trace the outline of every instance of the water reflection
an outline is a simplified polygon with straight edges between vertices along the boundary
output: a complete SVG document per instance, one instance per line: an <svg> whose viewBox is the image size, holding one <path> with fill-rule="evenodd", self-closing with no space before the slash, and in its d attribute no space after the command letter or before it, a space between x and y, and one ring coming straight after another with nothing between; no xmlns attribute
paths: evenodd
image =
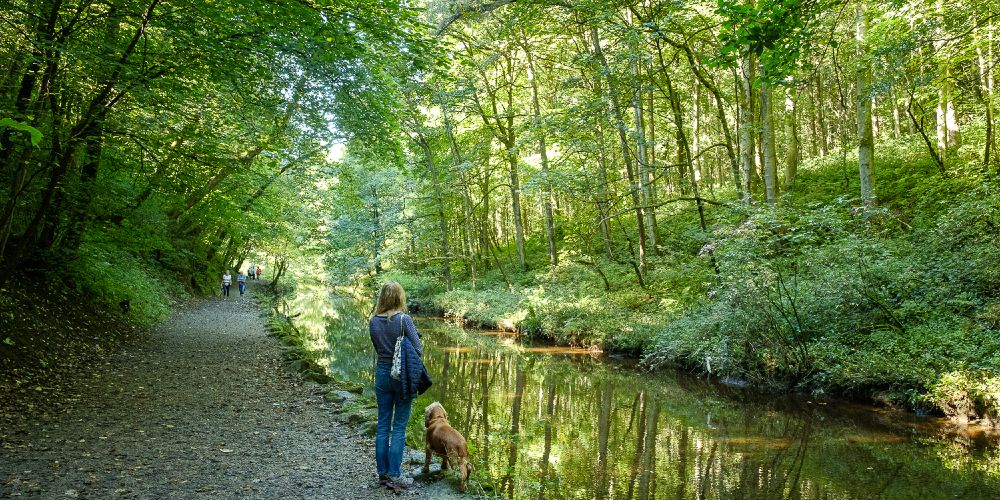
<svg viewBox="0 0 1000 500"><path fill-rule="evenodd" d="M886 421L896 417L813 404L802 400L759 396L680 375L644 373L590 356L580 350L506 347L495 337L464 331L439 321L417 321L424 338L426 363L435 385L415 403L418 410L437 399L446 407L452 425L467 437L477 477L490 483L497 493L510 498L739 499L902 498L1000 498L1000 455L996 439L985 437L967 445L943 432L928 432L915 426ZM364 320L358 316L351 320L327 315L326 338L330 353L329 370L338 376L369 384L372 376L372 355ZM408 432L414 447L422 449L422 421L415 417Z"/></svg>

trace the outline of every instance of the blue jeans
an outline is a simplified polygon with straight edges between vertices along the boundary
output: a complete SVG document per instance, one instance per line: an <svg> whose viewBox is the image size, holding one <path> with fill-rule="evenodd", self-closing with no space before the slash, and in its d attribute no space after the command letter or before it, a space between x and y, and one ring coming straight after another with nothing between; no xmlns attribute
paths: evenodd
<svg viewBox="0 0 1000 500"><path fill-rule="evenodd" d="M379 475L388 475L392 477L397 477L402 475L401 467L405 441L406 428L412 409L412 399L403 399L401 381L390 378L391 364L378 363L376 367L375 378L375 391L378 409L378 417L375 444L376 450L376 467Z"/></svg>
<svg viewBox="0 0 1000 500"><path fill-rule="evenodd" d="M239 286L239 291L241 296L244 295L246 287L246 283L245 282L241 282L237 285Z"/></svg>

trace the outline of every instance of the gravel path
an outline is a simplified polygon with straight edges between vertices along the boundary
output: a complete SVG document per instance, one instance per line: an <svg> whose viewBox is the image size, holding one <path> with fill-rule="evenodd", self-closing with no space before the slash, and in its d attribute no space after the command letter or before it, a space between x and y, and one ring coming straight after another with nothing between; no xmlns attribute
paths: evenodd
<svg viewBox="0 0 1000 500"><path fill-rule="evenodd" d="M39 496L50 498L398 498L376 484L371 441L333 419L334 404L325 402L316 388L283 368L278 342L266 335L256 303L233 297L225 301L218 298L196 301L184 306L145 340L112 357L103 367L70 383L65 401L46 401L34 415L27 415L0 431L0 497ZM451 495L438 484L420 485L403 496L437 498Z"/></svg>

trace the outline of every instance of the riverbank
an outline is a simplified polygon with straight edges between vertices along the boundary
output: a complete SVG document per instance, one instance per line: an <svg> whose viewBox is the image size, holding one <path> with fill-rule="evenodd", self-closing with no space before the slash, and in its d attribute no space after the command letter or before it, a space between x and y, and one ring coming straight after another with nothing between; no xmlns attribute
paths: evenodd
<svg viewBox="0 0 1000 500"><path fill-rule="evenodd" d="M513 499L563 496L625 498L640 491L666 491L684 499L698 493L717 498L770 498L788 494L788 484L802 485L798 496L813 498L870 498L874 490L885 498L933 498L996 498L997 438L943 420L813 398L771 394L726 386L675 370L647 371L626 360L620 362L587 350L534 346L513 340L509 334L463 328L448 320L416 317L424 346L424 361L435 384L415 402L415 411L437 400L448 410L450 424L467 438L476 482L493 486L483 491ZM364 317L370 305L342 295L343 289L315 281L303 281L281 305L308 344L318 349L316 358L324 373L368 387L373 360ZM412 418L407 441L421 449L422 421Z"/></svg>
<svg viewBox="0 0 1000 500"><path fill-rule="evenodd" d="M332 419L353 429L369 440L375 436L377 421L377 403L370 383L374 375L370 356L361 356L362 360L343 370L331 370L330 359L357 354L345 352L352 350L334 339L327 330L331 321L336 323L333 329L352 338L353 345L359 342L365 347L359 349L370 354L370 342L362 327L361 313L354 307L354 299L344 296L324 298L321 307L332 310L332 318L324 318L310 327L308 320L297 313L289 317L285 307L278 307L285 297L281 294L261 297L269 313L266 328L268 333L282 343L283 357L287 367L315 385L325 401L334 403ZM429 473L425 475L421 470L425 456L421 446L423 429L422 406L414 405L408 428L403 471L415 478L421 495L436 499L463 498L457 489L457 478L452 474L442 474L440 459L432 460ZM489 485L474 478L470 483L469 492L488 496Z"/></svg>
<svg viewBox="0 0 1000 500"><path fill-rule="evenodd" d="M508 231L501 240L464 246L462 258L428 254L435 246L427 242L421 251L404 252L379 280L399 280L417 311L456 318L473 326L514 331L556 345L573 345L642 358L649 367L674 367L767 390L844 398L951 418L955 423L1000 427L1000 283L1000 183L968 162L945 176L936 175L924 149L906 141L887 145L880 153L879 203L866 208L841 190L848 161L833 155L811 161L773 204L744 204L733 193L718 192L702 221L694 207L680 202L657 208L657 245L636 249L638 234L625 230L605 242L586 216L573 224L556 222L555 255L551 257L543 233L536 230L519 253Z"/></svg>
<svg viewBox="0 0 1000 500"><path fill-rule="evenodd" d="M458 282L451 291L442 290L441 281L427 276L393 273L385 278L399 280L409 292L412 309L426 315L446 317L477 328L515 332L545 343L582 347L639 359L650 368L671 367L776 393L798 392L814 398L832 397L903 410L922 415L944 415L957 424L994 431L1000 422L1000 374L995 369L1000 350L990 328L988 311L969 311L969 318L909 303L910 312L872 311L884 290L870 290L860 279L856 282L844 262L832 258L829 248L812 262L803 261L794 289L789 286L772 295L760 289L753 295L745 276L733 278L735 284L717 287L710 297L691 298L692 290L672 285L641 287L630 284L629 270L606 263L602 276L577 263L565 263L547 272L525 273L511 287L483 278L473 290L468 282ZM803 329L784 332L791 322ZM599 284L604 279L610 281L610 291Z"/></svg>
<svg viewBox="0 0 1000 500"><path fill-rule="evenodd" d="M146 334L135 334L130 342L93 348L103 355L90 357L25 394L7 391L0 414L0 497L31 496L86 498L138 497L147 498L210 496L269 498L396 498L391 492L377 486L371 441L355 427L332 418L339 405L323 398L324 389L288 370L279 345L267 335L259 306L251 299L261 284L253 283L247 299L198 298L178 308L167 321ZM55 323L71 331L86 331L90 324L71 324ZM419 487L405 493L416 498L428 495ZM64 308L39 309L58 317Z"/></svg>

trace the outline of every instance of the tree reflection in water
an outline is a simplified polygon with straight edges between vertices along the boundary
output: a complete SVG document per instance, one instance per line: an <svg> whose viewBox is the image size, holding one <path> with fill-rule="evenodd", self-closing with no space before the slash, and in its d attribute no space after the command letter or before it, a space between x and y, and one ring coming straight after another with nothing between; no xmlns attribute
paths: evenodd
<svg viewBox="0 0 1000 500"><path fill-rule="evenodd" d="M514 498L706 498L1000 498L1000 454L996 437L987 437L965 447L942 430L927 433L885 422L886 418L861 417L843 407L814 405L800 399L755 394L672 373L652 374L589 356L584 350L522 349L438 321L417 321L425 343L425 361L435 385L415 403L420 409L436 399L447 408L452 425L467 437L475 468L474 478L494 486L499 494ZM371 384L372 367L371 345L359 314L349 320L344 312L327 316L326 338L316 344L329 346L330 373ZM408 435L414 448L422 449L422 418L413 418Z"/></svg>

